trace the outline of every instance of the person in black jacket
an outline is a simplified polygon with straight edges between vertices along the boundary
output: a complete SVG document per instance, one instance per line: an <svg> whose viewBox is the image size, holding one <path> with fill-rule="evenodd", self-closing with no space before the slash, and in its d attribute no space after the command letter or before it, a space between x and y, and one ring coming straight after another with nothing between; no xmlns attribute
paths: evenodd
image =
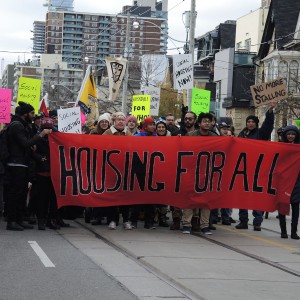
<svg viewBox="0 0 300 300"><path fill-rule="evenodd" d="M297 229L299 217L300 190L300 173L299 173L293 190L291 196L290 200L292 212L291 221L291 238L294 239L299 240L300 238L297 234ZM300 132L296 126L291 125L284 128L284 129L281 135L282 142L293 144L300 144ZM288 238L286 226L286 216L279 213L279 219L281 231L281 238Z"/></svg>
<svg viewBox="0 0 300 300"><path fill-rule="evenodd" d="M251 139L258 140L268 140L270 139L274 124L274 115L273 110L276 105L276 102L271 102L269 110L266 112L265 119L260 129L258 125L259 124L259 120L257 116L251 115L246 118L246 127L239 133L238 137ZM248 229L248 210L244 209L239 209L239 217L240 223L236 227L236 229ZM254 231L261 231L261 224L263 220L263 212L261 211L253 210L253 217L254 217L253 221Z"/></svg>
<svg viewBox="0 0 300 300"><path fill-rule="evenodd" d="M31 229L34 227L24 223L23 219L25 211L29 180L28 169L32 152L32 147L42 138L53 131L46 129L39 134L32 136L32 132L29 125L32 121L34 116L34 108L29 104L20 101L19 105L16 109L16 114L7 129L7 141L9 152L9 157L7 161L7 167L6 174L9 179L9 183L7 187L6 199L5 199L7 211L7 230L22 231L25 229Z"/></svg>

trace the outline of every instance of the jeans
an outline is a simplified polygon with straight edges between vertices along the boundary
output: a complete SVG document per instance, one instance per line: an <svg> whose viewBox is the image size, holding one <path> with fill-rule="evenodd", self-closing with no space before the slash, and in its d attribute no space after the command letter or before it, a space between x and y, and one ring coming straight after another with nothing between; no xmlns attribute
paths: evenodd
<svg viewBox="0 0 300 300"><path fill-rule="evenodd" d="M263 211L253 210L252 214L253 214L254 219L253 220L253 225L260 225L263 221ZM247 222L249 221L248 214L248 210L242 209L240 209L239 212L239 218L240 222Z"/></svg>

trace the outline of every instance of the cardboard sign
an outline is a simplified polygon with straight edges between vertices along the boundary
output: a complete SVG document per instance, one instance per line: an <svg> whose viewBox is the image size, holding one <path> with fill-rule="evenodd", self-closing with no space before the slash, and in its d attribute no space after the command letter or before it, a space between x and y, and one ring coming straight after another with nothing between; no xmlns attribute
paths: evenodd
<svg viewBox="0 0 300 300"><path fill-rule="evenodd" d="M17 102L22 101L31 105L34 107L35 113L37 113L39 108L39 104L41 95L40 91L41 89L41 81L40 79L36 79L24 77L20 77L19 81L18 92Z"/></svg>
<svg viewBox="0 0 300 300"><path fill-rule="evenodd" d="M251 91L255 107L266 104L274 100L278 101L282 100L287 99L288 95L287 89L284 78L278 78L278 79L256 85L250 86Z"/></svg>
<svg viewBox="0 0 300 300"><path fill-rule="evenodd" d="M144 88L144 93L151 96L150 111L150 115L153 116L158 116L159 114L160 95L160 88L156 87L150 87L148 86Z"/></svg>
<svg viewBox="0 0 300 300"><path fill-rule="evenodd" d="M12 90L10 89L0 88L0 123L10 123L11 104L12 94Z"/></svg>
<svg viewBox="0 0 300 300"><path fill-rule="evenodd" d="M132 115L136 117L137 117L138 122L140 122L146 118L149 117L150 113L150 108L151 96L149 95L134 95L132 98Z"/></svg>
<svg viewBox="0 0 300 300"><path fill-rule="evenodd" d="M193 71L192 58L192 54L184 54L180 55L173 55L173 71L174 89L180 90L187 89L191 89L194 87L193 84Z"/></svg>
<svg viewBox="0 0 300 300"><path fill-rule="evenodd" d="M58 115L58 131L66 133L81 133L81 116L80 107L71 107L73 108L60 109L57 111Z"/></svg>
<svg viewBox="0 0 300 300"><path fill-rule="evenodd" d="M191 110L197 115L198 115L202 112L207 113L210 111L210 103L211 91L195 88L193 88L192 91L192 95Z"/></svg>

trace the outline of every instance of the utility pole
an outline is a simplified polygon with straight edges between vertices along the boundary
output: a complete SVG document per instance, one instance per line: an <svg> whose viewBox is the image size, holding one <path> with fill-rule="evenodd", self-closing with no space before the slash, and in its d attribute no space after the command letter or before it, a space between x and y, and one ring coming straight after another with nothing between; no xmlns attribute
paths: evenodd
<svg viewBox="0 0 300 300"><path fill-rule="evenodd" d="M128 85L129 69L129 62L128 57L129 59L130 38L130 11L128 8L127 13L127 17L126 36L125 41L124 58L128 60L123 81L123 85L122 104L122 111L125 115L126 117L127 113L127 89Z"/></svg>
<svg viewBox="0 0 300 300"><path fill-rule="evenodd" d="M189 33L190 33L189 38L189 53L192 54L192 64L193 76L194 74L194 58L195 40L195 36L196 18L196 0L191 0L190 24L190 28ZM190 89L189 88L187 95L187 99L189 110L191 109L192 93Z"/></svg>

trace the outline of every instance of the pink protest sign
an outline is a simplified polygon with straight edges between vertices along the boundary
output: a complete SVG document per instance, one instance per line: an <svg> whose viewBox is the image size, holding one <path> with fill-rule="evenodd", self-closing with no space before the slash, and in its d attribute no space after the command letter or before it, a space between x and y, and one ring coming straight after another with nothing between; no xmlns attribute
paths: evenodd
<svg viewBox="0 0 300 300"><path fill-rule="evenodd" d="M10 112L11 108L12 90L10 89L0 88L0 123L10 123Z"/></svg>

